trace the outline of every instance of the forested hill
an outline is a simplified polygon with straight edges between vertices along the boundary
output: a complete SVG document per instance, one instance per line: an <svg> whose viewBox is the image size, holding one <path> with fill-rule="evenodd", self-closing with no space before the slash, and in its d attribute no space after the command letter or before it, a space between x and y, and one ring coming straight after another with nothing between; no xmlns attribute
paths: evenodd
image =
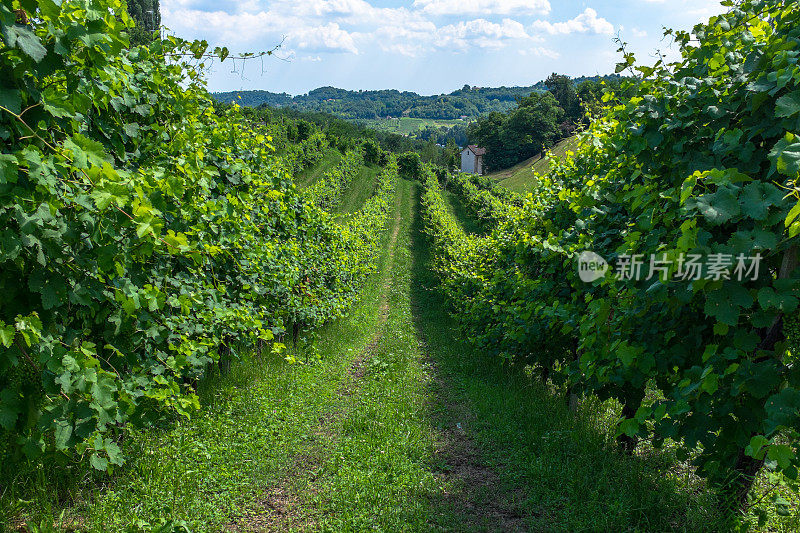
<svg viewBox="0 0 800 533"><path fill-rule="evenodd" d="M545 83L541 81L535 85L491 88L465 86L448 94L426 96L411 92L392 89L355 91L330 87L317 88L304 95L292 96L286 93L277 93L261 90L222 92L213 94L216 99L227 102L235 101L241 105L255 107L264 104L274 107L290 107L305 111L323 111L343 118L354 119L368 119L407 116L417 118L444 119L455 119L463 116L473 118L495 111L505 112L514 107L518 98L547 90ZM619 75L579 77L572 80L577 84L586 80L617 80Z"/></svg>

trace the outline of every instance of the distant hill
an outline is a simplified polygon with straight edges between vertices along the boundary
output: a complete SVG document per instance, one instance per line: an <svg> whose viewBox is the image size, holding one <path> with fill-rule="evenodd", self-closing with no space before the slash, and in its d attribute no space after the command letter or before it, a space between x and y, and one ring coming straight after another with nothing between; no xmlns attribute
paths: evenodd
<svg viewBox="0 0 800 533"><path fill-rule="evenodd" d="M212 93L217 100L225 102L236 102L243 106L257 107L263 104L273 107L289 107L304 111L322 111L345 119L371 119L404 117L449 120L465 117L473 118L495 111L504 112L514 107L517 99L533 92L546 90L543 81L531 86L497 87L475 87L465 86L448 94L425 96L413 92L390 89L353 91L331 87L321 87L302 95L293 96L286 93L276 93L260 90L239 91ZM583 81L615 78L619 75L574 78L576 84Z"/></svg>

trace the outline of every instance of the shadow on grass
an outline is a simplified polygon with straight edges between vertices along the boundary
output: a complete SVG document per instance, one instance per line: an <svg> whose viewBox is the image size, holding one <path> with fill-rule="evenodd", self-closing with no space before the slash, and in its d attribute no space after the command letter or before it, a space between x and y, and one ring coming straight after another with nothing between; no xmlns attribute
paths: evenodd
<svg viewBox="0 0 800 533"><path fill-rule="evenodd" d="M451 213L467 234L482 235L489 233L488 228L477 220L471 217L468 209L459 195L451 191L443 190L442 193L443 198Z"/></svg>
<svg viewBox="0 0 800 533"><path fill-rule="evenodd" d="M527 529L538 531L708 531L724 529L711 495L694 481L666 474L675 461L665 452L652 454L648 457L626 456L616 451L609 433L613 415L599 402L588 399L577 414L568 409L563 398L555 395L544 385L520 371L508 368L472 350L461 340L437 290L434 275L428 267L430 252L418 208L413 223L412 309L418 335L426 341L427 353L435 368L431 408L440 425L446 427L460 423L466 431L464 438L473 442L480 460L497 474L499 482L494 497L512 499L512 507L522 516ZM430 502L432 516L457 513L451 498L437 498ZM502 524L494 523L483 529L502 530ZM418 188L415 203L419 207L420 193Z"/></svg>

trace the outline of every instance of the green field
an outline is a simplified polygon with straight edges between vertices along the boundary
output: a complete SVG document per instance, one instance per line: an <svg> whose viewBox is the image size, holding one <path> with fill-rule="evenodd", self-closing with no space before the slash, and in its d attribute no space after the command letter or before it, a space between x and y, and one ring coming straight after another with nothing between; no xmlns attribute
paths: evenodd
<svg viewBox="0 0 800 533"><path fill-rule="evenodd" d="M559 157L563 157L567 151L575 149L577 144L577 137L570 137L559 142L543 156L540 154L524 161L512 167L489 174L488 176L496 180L502 185L514 191L523 193L528 192L532 183L535 178L535 173L544 174L549 170L550 162L549 156L552 155Z"/></svg>
<svg viewBox="0 0 800 533"><path fill-rule="evenodd" d="M358 122L371 129L404 135L408 135L415 132L423 129L427 126L439 127L443 126L449 128L458 125L463 125L467 124L467 120L455 119L446 120L403 117L401 118L396 118L365 120L359 120Z"/></svg>

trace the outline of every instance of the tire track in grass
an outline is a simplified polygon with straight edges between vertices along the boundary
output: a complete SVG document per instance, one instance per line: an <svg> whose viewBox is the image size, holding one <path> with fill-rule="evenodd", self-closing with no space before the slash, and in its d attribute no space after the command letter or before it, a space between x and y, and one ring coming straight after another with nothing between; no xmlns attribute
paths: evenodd
<svg viewBox="0 0 800 533"><path fill-rule="evenodd" d="M474 532L478 531L517 532L529 530L521 503L525 498L524 490L518 489L512 491L505 488L498 473L485 462L482 451L471 436L470 428L477 422L477 417L468 405L453 392L456 383L442 372L437 361L444 350L458 350L460 344L436 292L435 274L429 269L431 260L427 239L424 234L420 214L420 197L415 198L417 209L413 231L413 246L415 254L412 304L416 333L419 339L423 357L431 377L427 391L435 422L438 426L432 461L436 477L443 490L432 497L429 524L431 530Z"/></svg>
<svg viewBox="0 0 800 533"><path fill-rule="evenodd" d="M299 455L283 480L265 495L259 514L236 530L244 531L528 531L520 504L525 494L504 488L498 474L484 461L482 451L468 433L476 415L450 390L454 383L437 368L438 353L443 347L457 344L450 329L434 316L420 317L413 294L425 289L413 287L420 282L414 270L429 266L418 248L421 244L417 202L406 182L397 199L376 306L379 318L373 335L353 359L337 391L338 401L327 411L316 428L316 445L310 453ZM420 328L419 320L433 322Z"/></svg>
<svg viewBox="0 0 800 533"><path fill-rule="evenodd" d="M400 207L402 200L398 190L395 196L395 204L391 230L387 240L387 258L381 273L380 290L377 305L379 314L375 331L365 347L361 349L351 363L348 371L337 390L340 401L331 407L319 420L319 424L314 430L314 436L319 444L306 452L296 456L287 472L279 484L268 491L256 505L255 510L240 518L226 527L227 531L281 531L291 529L307 530L314 528L314 523L300 512L301 500L296 487L298 478L308 477L309 483L303 488L307 491L315 491L316 472L319 468L326 451L331 447L336 438L336 432L333 428L344 415L346 407L342 399L355 393L359 380L363 378L367 362L373 355L383 334L390 310L388 294L391 284L394 267L397 238L400 230L402 215Z"/></svg>

